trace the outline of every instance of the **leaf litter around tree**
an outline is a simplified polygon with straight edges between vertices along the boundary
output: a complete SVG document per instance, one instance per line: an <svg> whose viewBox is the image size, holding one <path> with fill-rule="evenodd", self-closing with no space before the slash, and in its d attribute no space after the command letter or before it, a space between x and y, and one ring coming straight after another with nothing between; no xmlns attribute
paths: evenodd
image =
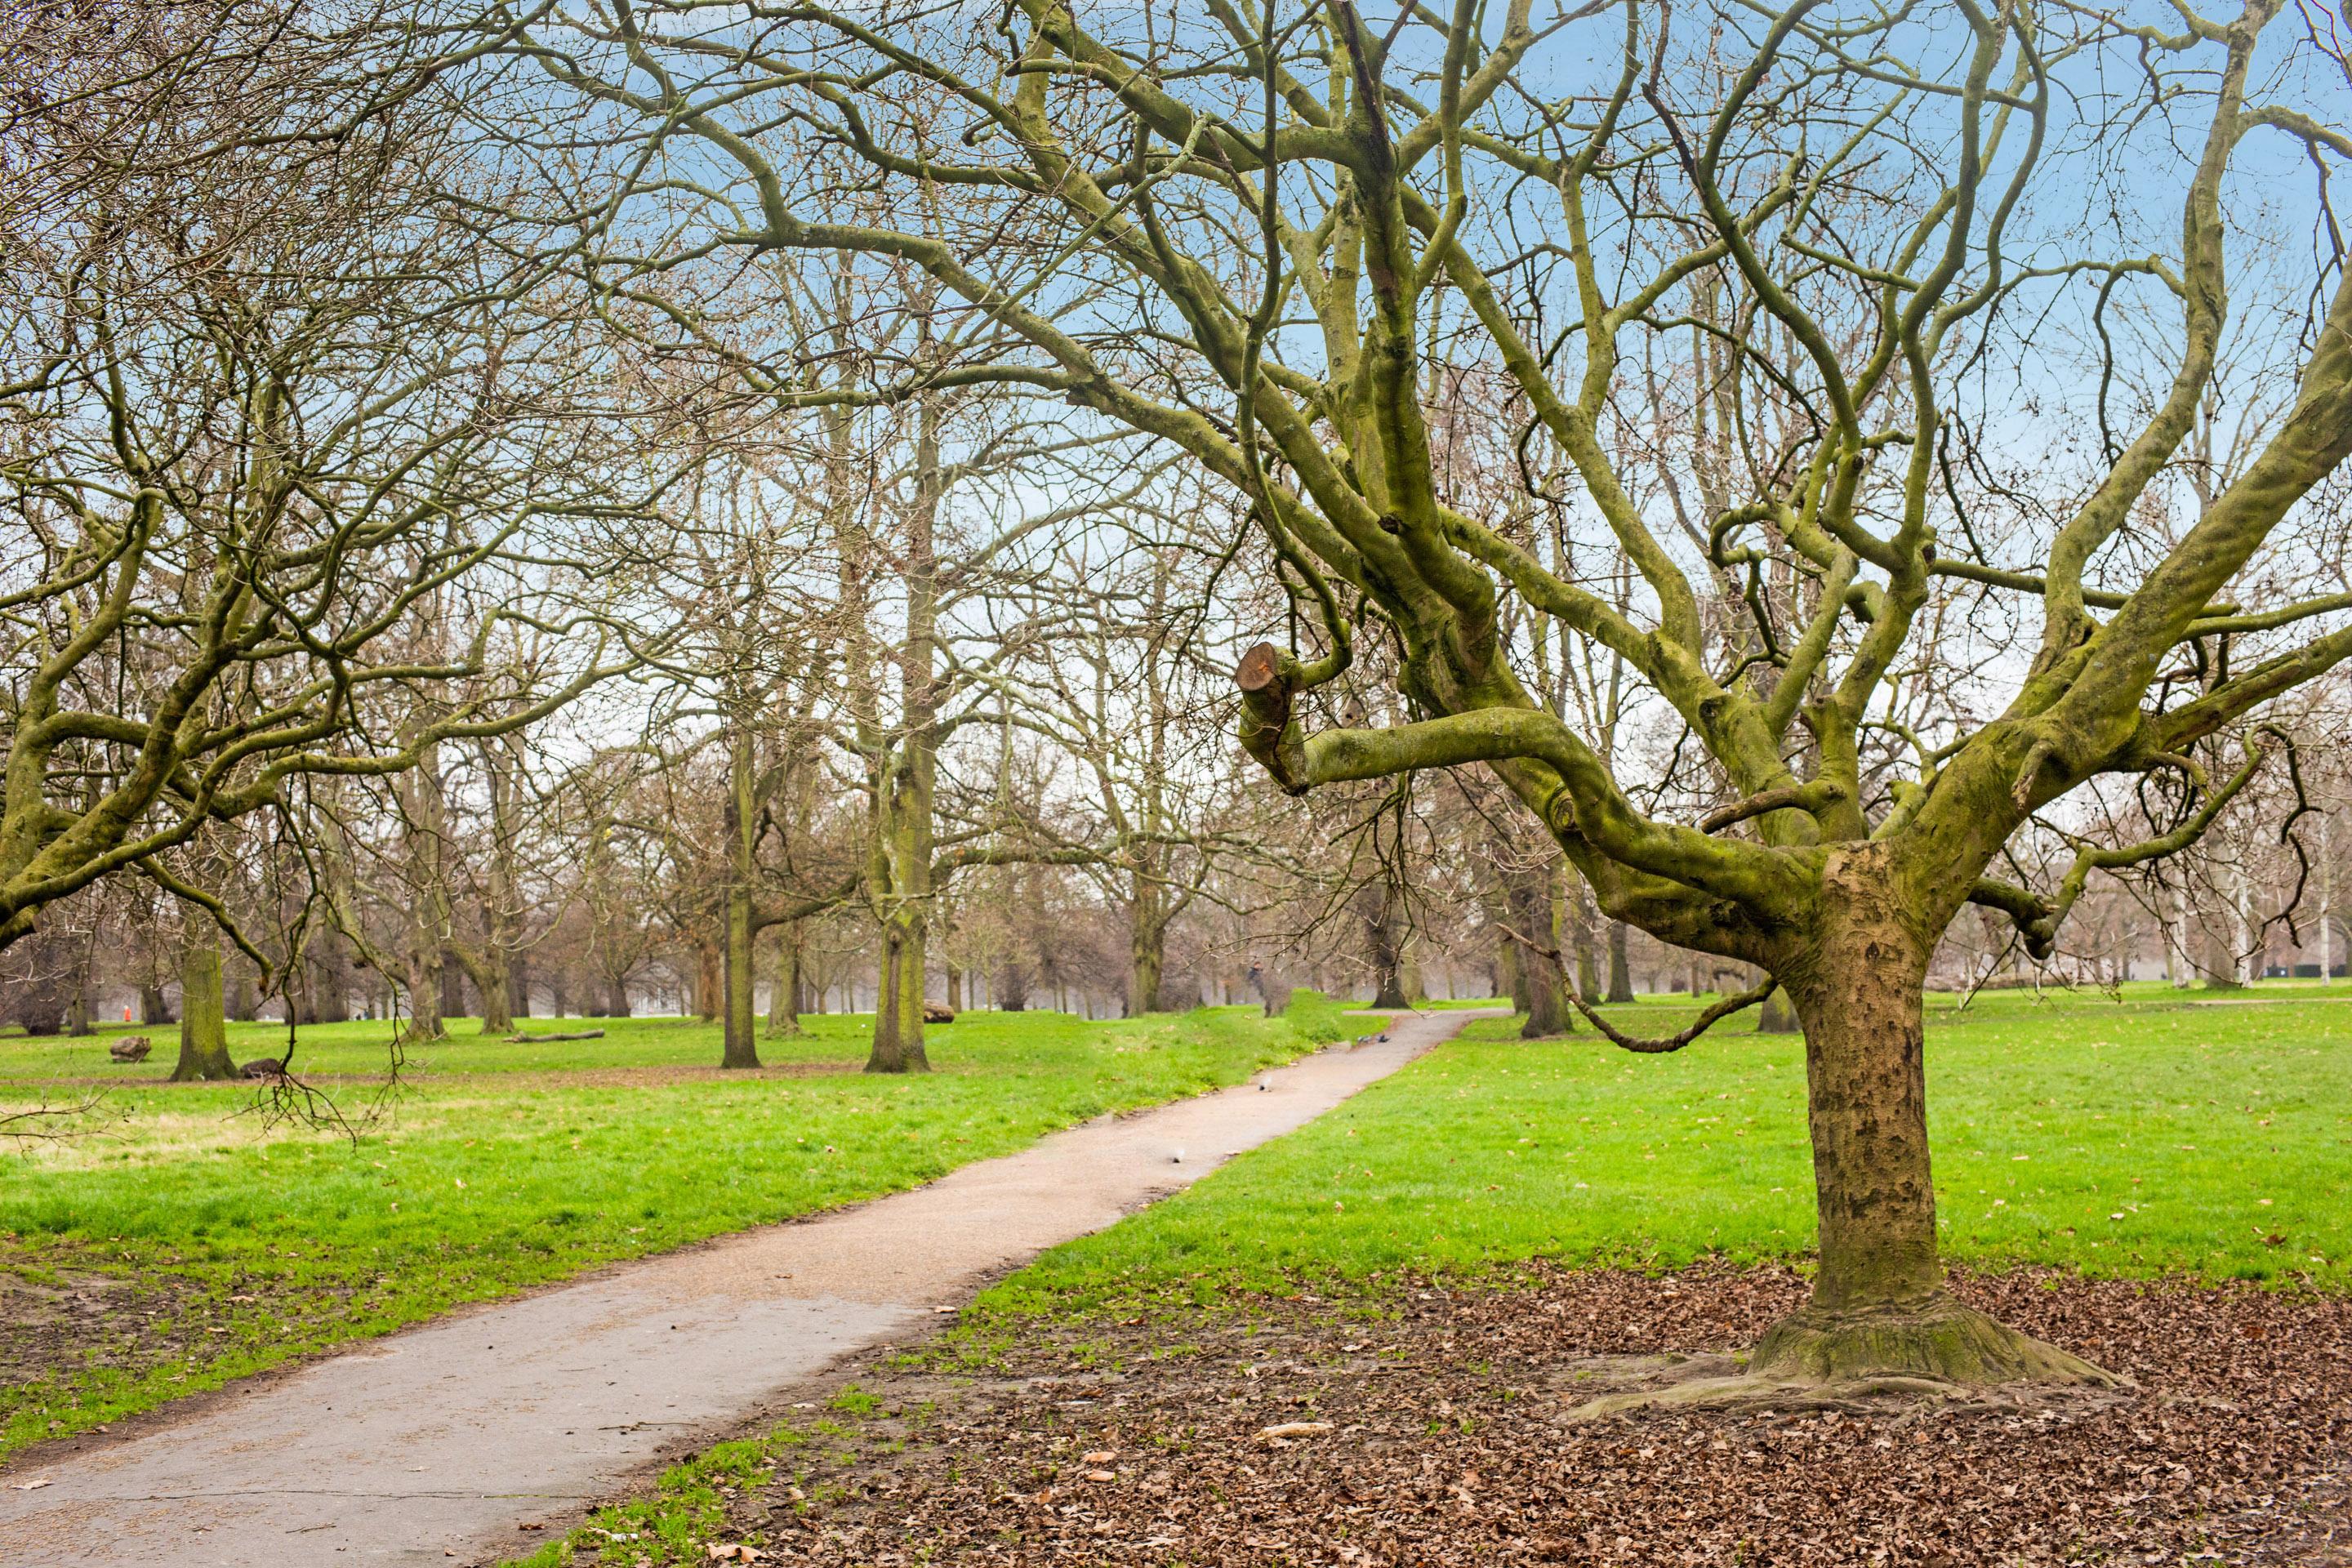
<svg viewBox="0 0 2352 1568"><path fill-rule="evenodd" d="M1276 1568L1558 1563L1642 1568L1705 1564L2352 1563L2345 1468L2352 1458L2352 1300L2324 1293L2090 1279L2038 1268L1955 1280L1965 1300L2133 1377L2126 1395L1999 1396L1965 1407L1895 1395L1832 1408L1654 1411L1580 1423L1569 1413L1592 1396L1654 1376L1671 1356L1734 1351L1803 1299L1802 1279L1790 1268L1701 1265L1674 1275L1523 1267L1508 1284L1460 1289L1420 1281L1351 1299L1246 1298L1211 1316L1023 1321L1008 1342L954 1336L899 1360L859 1367L852 1389L779 1433L673 1472L661 1497L608 1510L532 1561L639 1564L703 1561L710 1546L744 1547L762 1561L841 1568L922 1563L1255 1565Z"/></svg>

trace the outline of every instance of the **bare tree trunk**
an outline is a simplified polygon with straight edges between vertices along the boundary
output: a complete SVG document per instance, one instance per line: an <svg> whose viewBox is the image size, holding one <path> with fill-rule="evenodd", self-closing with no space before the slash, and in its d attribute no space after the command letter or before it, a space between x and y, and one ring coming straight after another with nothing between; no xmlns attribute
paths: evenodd
<svg viewBox="0 0 2352 1568"><path fill-rule="evenodd" d="M506 952L494 942L487 945L483 973L475 981L480 994L482 1020L481 1032L487 1035L503 1036L513 1032L512 980Z"/></svg>
<svg viewBox="0 0 2352 1568"><path fill-rule="evenodd" d="M449 926L444 867L446 811L437 763L437 747L427 746L420 752L419 763L402 778L404 825L411 905L406 954L409 1024L404 1037L413 1041L438 1040L446 1036L443 1016L444 947Z"/></svg>
<svg viewBox="0 0 2352 1568"><path fill-rule="evenodd" d="M226 987L226 1001L225 1006L226 1016L234 1021L247 1022L254 1020L258 1005L257 993L254 977L240 966L235 966Z"/></svg>
<svg viewBox="0 0 2352 1568"><path fill-rule="evenodd" d="M929 1070L923 1036L928 920L931 893L936 769L937 677L934 668L938 584L934 531L940 486L935 407L928 398L918 405L919 492L909 515L906 558L907 627L900 658L904 737L877 780L881 821L881 866L885 897L881 973L874 1038L866 1070L889 1073Z"/></svg>
<svg viewBox="0 0 2352 1568"><path fill-rule="evenodd" d="M1166 898L1164 889L1148 862L1132 872L1129 903L1130 947L1130 993L1133 998L1132 1012L1139 1013L1160 1011L1160 994L1165 975Z"/></svg>
<svg viewBox="0 0 2352 1568"><path fill-rule="evenodd" d="M304 1023L340 1022L350 1016L352 966L341 932L331 930L319 933L305 970Z"/></svg>
<svg viewBox="0 0 2352 1568"><path fill-rule="evenodd" d="M226 1080L237 1078L237 1068L229 1056L226 1040L220 934L208 913L192 906L183 913L181 1034L179 1053L171 1081Z"/></svg>
<svg viewBox="0 0 2352 1568"><path fill-rule="evenodd" d="M2263 964L2263 932L2254 917L2252 882L2242 863L2233 871L2233 911L2237 923L2236 959L2235 972L2241 984L2252 985L2261 976Z"/></svg>
<svg viewBox="0 0 2352 1568"><path fill-rule="evenodd" d="M1601 999L1601 983L1598 952L1593 937L1591 900L1582 879L1573 869L1564 869L1562 876L1568 885L1566 921L1571 930L1578 994L1591 1005Z"/></svg>
<svg viewBox="0 0 2352 1568"><path fill-rule="evenodd" d="M1571 1026L1563 977L1554 955L1525 947L1517 955L1517 985L1514 1001L1528 1016L1521 1032L1524 1038L1549 1037L1569 1032ZM1508 876L1507 886L1513 926L1530 942L1557 950L1558 935L1551 869L1547 866L1513 872Z"/></svg>
<svg viewBox="0 0 2352 1568"><path fill-rule="evenodd" d="M328 793L322 805L315 797L311 818L321 844L319 858L323 908L307 932L301 965L300 1023L344 1022L351 1015L354 968L347 930L356 927L352 908L352 865L341 826L331 807L340 798L339 780L312 785Z"/></svg>
<svg viewBox="0 0 2352 1568"><path fill-rule="evenodd" d="M879 1073L918 1072L929 1070L923 1040L924 972L921 920L918 913L887 921L883 934L883 962L877 982L877 1012L873 1043L866 1070Z"/></svg>
<svg viewBox="0 0 2352 1568"><path fill-rule="evenodd" d="M757 1017L754 1004L755 935L747 898L739 901L730 889L728 903L724 945L715 976L705 964L705 984L715 984L716 1001L722 1026L722 1068L756 1068L761 1065L757 1052Z"/></svg>
<svg viewBox="0 0 2352 1568"><path fill-rule="evenodd" d="M1385 865L1379 882L1366 887L1359 898L1362 910L1369 959L1374 984L1373 1008L1402 1009L1410 1005L1403 984L1403 938L1402 903L1393 879L1386 874Z"/></svg>
<svg viewBox="0 0 2352 1568"><path fill-rule="evenodd" d="M797 1037L803 1032L798 1016L803 1008L800 951L802 938L800 921L793 921L777 927L776 958L765 1031L770 1037Z"/></svg>
<svg viewBox="0 0 2352 1568"><path fill-rule="evenodd" d="M2169 917L2167 922L2167 975L2174 988L2188 989L2192 984L2193 963L2190 957L2189 900L2185 888L2177 888L2173 894Z"/></svg>
<svg viewBox="0 0 2352 1568"><path fill-rule="evenodd" d="M1606 999L1610 1004L1628 1004L1636 1000L1628 957L1629 929L1623 921L1612 921L1609 926L1607 944L1608 957L1608 988Z"/></svg>
<svg viewBox="0 0 2352 1568"><path fill-rule="evenodd" d="M752 732L740 713L730 719L729 741L729 783L723 820L727 857L723 904L723 948L717 988L724 994L702 1004L707 1015L714 1001L722 1017L722 1068L750 1069L761 1067L756 1040L754 998L755 926L753 907L757 822ZM706 985L714 978L707 957L703 975Z"/></svg>
<svg viewBox="0 0 2352 1568"><path fill-rule="evenodd" d="M1927 1120L1922 991L1931 944L1915 932L1880 846L1834 851L1826 868L1813 950L1783 977L1805 1029L1811 1142L1813 1150L1820 1230L1819 1264L1809 1305L1769 1331L1757 1347L1750 1368L1761 1374L1825 1378L1905 1373L1976 1383L2030 1376L2099 1376L2094 1368L1959 1304L1946 1289L1938 1251Z"/></svg>
<svg viewBox="0 0 2352 1568"><path fill-rule="evenodd" d="M1489 963L1489 990L1491 996L1511 998L1517 1009L1524 1011L1526 998L1521 970L1525 956L1518 942L1506 934L1496 942ZM1486 926L1494 931L1516 923L1507 884L1498 876L1481 892L1481 910Z"/></svg>
<svg viewBox="0 0 2352 1568"><path fill-rule="evenodd" d="M441 1005L442 994L441 972L443 960L438 943L413 945L407 959L407 1001L409 1022L403 1035L409 1040L436 1040L446 1037Z"/></svg>
<svg viewBox="0 0 2352 1568"><path fill-rule="evenodd" d="M90 980L95 936L92 932L78 941L66 979L67 993L65 1016L66 1034L72 1037L88 1037L94 1031L90 999ZM2322 921L2326 918L2323 905Z"/></svg>
<svg viewBox="0 0 2352 1568"><path fill-rule="evenodd" d="M2206 959L2202 964L2207 986L2211 989L2240 989L2240 959L2229 931L2230 921L2223 919L2213 919L2206 926Z"/></svg>
<svg viewBox="0 0 2352 1568"><path fill-rule="evenodd" d="M451 944L448 952L455 955L466 979L471 983L481 1002L481 1035L499 1037L513 1033L513 979L507 952L497 934L490 934L478 950ZM450 1005L450 993L445 988L444 1012L454 1016L463 1009ZM445 987L457 977L445 970Z"/></svg>
<svg viewBox="0 0 2352 1568"><path fill-rule="evenodd" d="M1138 1014L1161 1010L1160 994L1165 979L1164 931L1139 924L1133 929L1130 973L1130 994L1134 999L1131 1011Z"/></svg>
<svg viewBox="0 0 2352 1568"><path fill-rule="evenodd" d="M489 795L489 865L480 916L482 947L478 962L467 968L482 999L482 1034L502 1037L514 1032L514 962L519 943L520 879L516 864L516 776L520 769L509 737L494 737L482 743L481 757Z"/></svg>

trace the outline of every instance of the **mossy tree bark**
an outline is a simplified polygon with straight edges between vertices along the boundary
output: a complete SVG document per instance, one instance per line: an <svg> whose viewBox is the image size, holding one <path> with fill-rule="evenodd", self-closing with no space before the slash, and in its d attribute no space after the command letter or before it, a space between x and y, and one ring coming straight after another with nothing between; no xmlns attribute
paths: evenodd
<svg viewBox="0 0 2352 1568"><path fill-rule="evenodd" d="M1928 949L1885 885L1885 853L1861 849L1834 851L1824 877L1813 949L1790 974L1807 1039L1808 1116L1815 1169L1822 1257L1814 1304L1832 1311L1918 1301L1941 1288L1927 1121L1922 991Z"/></svg>
<svg viewBox="0 0 2352 1568"><path fill-rule="evenodd" d="M226 1038L222 939L209 913L192 906L184 911L180 975L182 989L179 1055L171 1077L172 1081L227 1080L238 1077L237 1067L229 1055Z"/></svg>
<svg viewBox="0 0 2352 1568"><path fill-rule="evenodd" d="M1887 849L1874 846L1833 849L1826 864L1810 950L1784 969L1805 1034L1809 1119L1819 1220L1819 1265L1808 1306L1767 1331L1750 1361L1755 1373L1815 1381L1902 1374L1979 1384L2021 1379L2104 1380L2091 1365L1962 1305L1947 1291L1938 1246L1927 1108L1922 988L1933 942L1905 902Z"/></svg>

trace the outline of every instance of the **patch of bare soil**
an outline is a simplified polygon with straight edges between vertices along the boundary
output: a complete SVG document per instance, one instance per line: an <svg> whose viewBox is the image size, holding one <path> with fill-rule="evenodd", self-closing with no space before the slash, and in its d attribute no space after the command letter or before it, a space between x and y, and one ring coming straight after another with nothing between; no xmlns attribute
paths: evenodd
<svg viewBox="0 0 2352 1568"><path fill-rule="evenodd" d="M91 1271L27 1268L19 1269L0 1268L0 1388L15 1391L92 1366L135 1373L185 1352L180 1322L189 1304L205 1294L201 1286L166 1275L139 1280Z"/></svg>
<svg viewBox="0 0 2352 1568"><path fill-rule="evenodd" d="M2344 1465L2352 1442L2352 1301L2314 1295L2094 1281L2032 1270L1954 1282L1969 1302L2137 1379L2137 1392L1975 1403L1889 1396L1832 1410L1653 1411L1577 1424L1566 1413L1593 1395L1652 1380L1677 1356L1742 1347L1802 1298L1791 1271L1706 1267L1659 1279L1616 1271L1539 1270L1508 1289L1405 1288L1371 1303L1292 1299L1209 1320L1048 1326L1022 1335L981 1378L867 1368L858 1379L884 1412L792 1449L773 1481L729 1500L730 1523L773 1561L827 1565L940 1563L1384 1565L1566 1563L1647 1568L1704 1564L2352 1563Z"/></svg>

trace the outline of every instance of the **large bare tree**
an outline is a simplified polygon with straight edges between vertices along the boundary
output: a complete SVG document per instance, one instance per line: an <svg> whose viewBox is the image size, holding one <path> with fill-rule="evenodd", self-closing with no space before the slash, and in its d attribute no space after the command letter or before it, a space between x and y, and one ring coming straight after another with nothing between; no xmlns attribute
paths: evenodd
<svg viewBox="0 0 2352 1568"><path fill-rule="evenodd" d="M530 61L631 151L597 208L693 179L707 248L884 257L921 268L961 311L952 375L1038 387L1181 451L1246 499L1260 555L1307 609L1296 648L1257 647L1240 664L1241 742L1286 792L1427 768L1485 764L1537 815L1611 917L1768 973L1805 1026L1822 1255L1811 1302L1757 1347L1759 1377L2100 1378L2097 1369L1961 1307L1943 1289L1927 1128L1921 983L1939 933L1971 901L1999 910L2042 948L2083 883L2072 869L2041 889L1995 876L2011 836L2087 779L2137 772L2172 792L2167 833L2105 857L2156 857L2190 842L2252 764L2212 744L2273 697L2352 655L2342 593L2301 596L2279 561L2352 446L2352 304L2340 230L2318 203L2239 244L2224 214L2237 166L2343 165L2346 62L2263 0L2222 16L2073 4L1587 5L1538 17L1531 0L1363 16L1350 2L1157 4L1084 18L1059 0L1013 0L1002 12L627 0L588 12L488 19L477 36ZM1677 794L1631 790L1579 726L1530 694L1501 606L1513 598L1621 659L1732 795L1696 821L1675 820ZM1629 602L1556 570L1465 500L1441 458L1442 366L1500 377L1531 486L1556 473L1642 584ZM2225 352L2267 342L2287 384L2235 459L2184 473ZM1321 699L1366 636L1393 647L1403 721L1366 727ZM1739 425L1702 444L1716 508L1680 525L1647 472L1692 469L1658 401ZM2229 301L2233 257L2267 258L2250 282L2289 328L2251 337ZM950 374L914 364L868 395L909 395ZM825 203L841 188L863 193L855 222Z"/></svg>

